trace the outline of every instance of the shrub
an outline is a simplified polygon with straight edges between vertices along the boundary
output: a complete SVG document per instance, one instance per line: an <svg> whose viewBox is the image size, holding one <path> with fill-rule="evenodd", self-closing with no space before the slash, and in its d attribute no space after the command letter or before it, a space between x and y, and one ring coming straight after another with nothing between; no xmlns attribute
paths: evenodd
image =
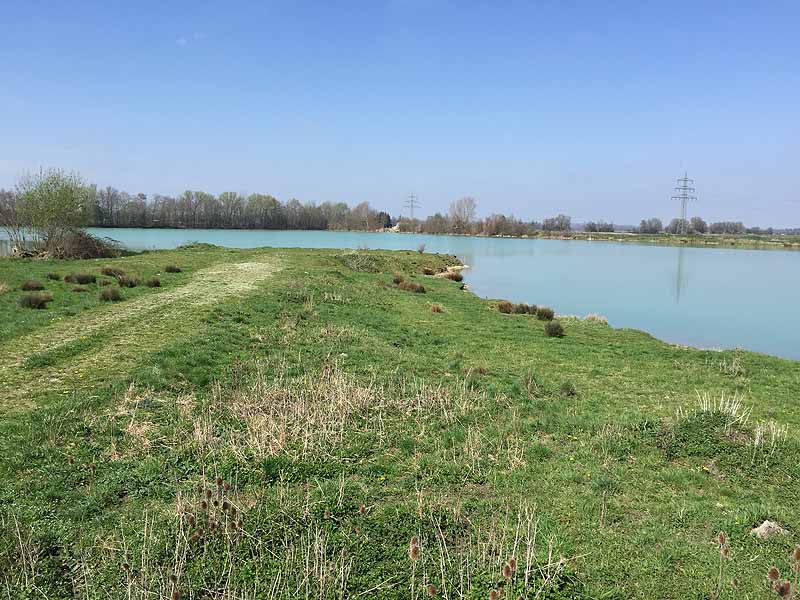
<svg viewBox="0 0 800 600"><path fill-rule="evenodd" d="M160 279L157 277L152 277L148 279L147 279L145 283L146 286L151 288L160 287L161 285Z"/></svg>
<svg viewBox="0 0 800 600"><path fill-rule="evenodd" d="M77 286L73 288L72 287L72 291L78 293L87 292L88 290L88 288L81 286Z"/></svg>
<svg viewBox="0 0 800 600"><path fill-rule="evenodd" d="M430 276L435 275L436 271L433 269L429 267L425 267L424 269L423 267L423 274L426 275Z"/></svg>
<svg viewBox="0 0 800 600"><path fill-rule="evenodd" d="M19 302L20 306L25 308L42 309L46 308L47 303L52 300L52 294L36 292L29 294L25 294L20 297Z"/></svg>
<svg viewBox="0 0 800 600"><path fill-rule="evenodd" d="M101 301L109 301L114 302L122 300L122 296L118 288L112 287L106 287L101 291L100 296Z"/></svg>
<svg viewBox="0 0 800 600"><path fill-rule="evenodd" d="M516 314L528 314L529 312L529 308L527 304L522 303L520 304L515 304L513 308L513 312Z"/></svg>
<svg viewBox="0 0 800 600"><path fill-rule="evenodd" d="M559 321L555 320L549 320L545 325L545 332L548 337L564 337L565 333L563 327Z"/></svg>
<svg viewBox="0 0 800 600"><path fill-rule="evenodd" d="M104 275L116 278L120 277L125 275L125 271L117 267L110 266L106 265L101 269L101 273Z"/></svg>
<svg viewBox="0 0 800 600"><path fill-rule="evenodd" d="M425 287L420 284L410 281L403 281L397 286L401 289L415 293L426 293Z"/></svg>
<svg viewBox="0 0 800 600"><path fill-rule="evenodd" d="M96 282L96 275L80 272L78 273L71 273L67 275L64 279L65 282L76 284L84 285Z"/></svg>
<svg viewBox="0 0 800 600"><path fill-rule="evenodd" d="M404 277L402 275L398 274L394 274L392 280L392 281L395 285L399 285L400 284L404 281Z"/></svg>
<svg viewBox="0 0 800 600"><path fill-rule="evenodd" d="M55 281L57 281L61 280L61 275L57 273L51 272L46 275L47 279Z"/></svg>
<svg viewBox="0 0 800 600"><path fill-rule="evenodd" d="M165 272L170 273L178 273L182 272L182 269L176 265L172 264L165 266Z"/></svg>
<svg viewBox="0 0 800 600"><path fill-rule="evenodd" d="M548 320L548 321L553 319L555 315L554 311L550 308L545 306L538 306L536 312L537 318L540 320Z"/></svg>
<svg viewBox="0 0 800 600"><path fill-rule="evenodd" d="M569 397L577 395L577 389L573 382L569 380L562 382L559 391L562 396L567 396Z"/></svg>
<svg viewBox="0 0 800 600"><path fill-rule="evenodd" d="M440 305L436 304L432 304L430 307L431 312L436 313L443 313L444 311L443 307Z"/></svg>
<svg viewBox="0 0 800 600"><path fill-rule="evenodd" d="M460 282L463 280L463 276L460 272L456 271L448 271L444 276L444 277L453 281Z"/></svg>
<svg viewBox="0 0 800 600"><path fill-rule="evenodd" d="M36 280L29 280L24 282L21 286L21 290L26 291L36 291L44 289L44 285L40 282Z"/></svg>
<svg viewBox="0 0 800 600"><path fill-rule="evenodd" d="M62 241L58 249L54 254L59 258L85 259L96 258L114 258L120 256L122 250L119 243L109 238L100 238L81 230L75 230L66 236Z"/></svg>
<svg viewBox="0 0 800 600"><path fill-rule="evenodd" d="M533 305L528 305L528 314L532 315L536 315L537 313L538 308L535 304Z"/></svg>
<svg viewBox="0 0 800 600"><path fill-rule="evenodd" d="M512 314L514 306L511 302L503 300L497 304L497 310L502 313L507 314Z"/></svg>
<svg viewBox="0 0 800 600"><path fill-rule="evenodd" d="M117 277L118 286L123 287L132 288L138 286L140 281L138 277L134 276L122 275Z"/></svg>

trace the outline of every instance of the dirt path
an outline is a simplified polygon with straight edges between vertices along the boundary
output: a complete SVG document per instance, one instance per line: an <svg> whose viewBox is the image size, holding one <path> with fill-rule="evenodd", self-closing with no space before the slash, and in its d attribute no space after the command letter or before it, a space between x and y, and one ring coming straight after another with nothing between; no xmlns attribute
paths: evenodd
<svg viewBox="0 0 800 600"><path fill-rule="evenodd" d="M90 376L115 374L127 371L143 353L157 351L168 343L192 334L215 304L227 298L249 292L281 267L277 259L265 262L247 262L216 265L197 272L189 282L181 287L139 297L130 301L102 306L85 315L55 323L14 340L0 351L0 412L27 407L36 396L43 391L59 390L68 393L76 387L90 387L96 383ZM54 360L52 365L30 367L25 361L44 355L54 356L68 354L67 360Z"/></svg>

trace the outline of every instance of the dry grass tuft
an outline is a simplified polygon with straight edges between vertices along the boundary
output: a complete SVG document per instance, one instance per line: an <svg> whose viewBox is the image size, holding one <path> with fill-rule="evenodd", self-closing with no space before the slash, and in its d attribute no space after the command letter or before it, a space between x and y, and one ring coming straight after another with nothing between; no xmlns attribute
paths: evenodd
<svg viewBox="0 0 800 600"><path fill-rule="evenodd" d="M139 278L133 275L121 275L117 277L118 286L122 287L131 288L138 286L140 282Z"/></svg>
<svg viewBox="0 0 800 600"><path fill-rule="evenodd" d="M514 305L508 301L504 300L497 303L497 310L502 313L507 314L511 314L514 309Z"/></svg>
<svg viewBox="0 0 800 600"><path fill-rule="evenodd" d="M161 283L160 278L156 277L151 277L144 282L146 286L151 288L160 287Z"/></svg>
<svg viewBox="0 0 800 600"><path fill-rule="evenodd" d="M84 285L96 282L96 276L92 274L81 272L73 272L64 277L64 281L68 283Z"/></svg>
<svg viewBox="0 0 800 600"><path fill-rule="evenodd" d="M114 287L105 287L100 294L100 300L108 302L115 302L120 301L123 299L119 289Z"/></svg>
<svg viewBox="0 0 800 600"><path fill-rule="evenodd" d="M121 268L105 265L107 266L102 267L101 272L103 275L112 277L117 278L125 275L125 271Z"/></svg>
<svg viewBox="0 0 800 600"><path fill-rule="evenodd" d="M539 320L548 320L548 321L553 319L555 315L554 311L550 308L545 306L538 306L536 311L536 315Z"/></svg>
<svg viewBox="0 0 800 600"><path fill-rule="evenodd" d="M410 281L402 281L398 286L398 288L407 291L415 293L426 293L426 289L423 285Z"/></svg>
<svg viewBox="0 0 800 600"><path fill-rule="evenodd" d="M19 288L23 291L38 291L44 289L44 285L40 281L36 280L29 280L24 282Z"/></svg>
<svg viewBox="0 0 800 600"><path fill-rule="evenodd" d="M45 292L36 292L22 295L19 299L20 306L25 308L40 309L46 308L47 304L53 299L52 294Z"/></svg>
<svg viewBox="0 0 800 600"><path fill-rule="evenodd" d="M432 304L430 307L431 312L436 313L443 313L444 309L441 305L437 304Z"/></svg>
<svg viewBox="0 0 800 600"><path fill-rule="evenodd" d="M4 282L0 282L0 295L2 295L8 292L10 288L9 288L8 284Z"/></svg>
<svg viewBox="0 0 800 600"><path fill-rule="evenodd" d="M166 265L164 269L166 273L178 273L182 272L182 269L176 265L172 264L168 265Z"/></svg>
<svg viewBox="0 0 800 600"><path fill-rule="evenodd" d="M461 272L457 271L449 271L442 276L445 278L454 281L459 282L463 281L463 276Z"/></svg>
<svg viewBox="0 0 800 600"><path fill-rule="evenodd" d="M604 316L592 313L589 313L584 319L585 321L598 323L604 325L608 325L608 320Z"/></svg>

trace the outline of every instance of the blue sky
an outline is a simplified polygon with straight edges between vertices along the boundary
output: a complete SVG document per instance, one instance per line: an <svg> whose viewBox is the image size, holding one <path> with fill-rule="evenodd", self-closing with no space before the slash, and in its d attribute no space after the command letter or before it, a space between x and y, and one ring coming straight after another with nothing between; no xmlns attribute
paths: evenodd
<svg viewBox="0 0 800 600"><path fill-rule="evenodd" d="M20 172L48 165L79 171L90 181L132 192L176 194L185 189L271 193L283 200L369 202L396 215L409 192L416 192L427 213L446 209L450 201L466 194L477 198L480 215L501 211L531 220L564 211L576 220L603 219L632 224L649 215L669 219L679 212L670 197L675 178L687 171L696 179L700 201L689 210L710 220L741 220L754 225L800 225L800 2L456 2L421 0L221 3L175 2L48 2L4 0L0 15L0 187L12 187Z"/></svg>

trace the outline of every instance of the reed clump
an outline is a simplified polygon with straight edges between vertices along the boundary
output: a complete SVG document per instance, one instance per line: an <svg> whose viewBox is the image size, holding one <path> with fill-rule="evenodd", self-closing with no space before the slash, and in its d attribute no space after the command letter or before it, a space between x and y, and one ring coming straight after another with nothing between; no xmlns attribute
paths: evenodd
<svg viewBox="0 0 800 600"><path fill-rule="evenodd" d="M444 278L454 281L459 282L463 281L463 274L458 271L448 271L445 275L444 273Z"/></svg>
<svg viewBox="0 0 800 600"><path fill-rule="evenodd" d="M168 273L181 273L182 269L178 266L174 264L170 264L165 266L164 270Z"/></svg>
<svg viewBox="0 0 800 600"><path fill-rule="evenodd" d="M107 265L101 268L101 272L103 275L112 277L117 278L126 274L124 270L120 268Z"/></svg>
<svg viewBox="0 0 800 600"><path fill-rule="evenodd" d="M122 275L117 277L117 282L120 287L133 288L138 286L140 282L139 278L133 275Z"/></svg>
<svg viewBox="0 0 800 600"><path fill-rule="evenodd" d="M402 281L397 288L414 293L426 293L426 290L424 286L415 282L409 281Z"/></svg>
<svg viewBox="0 0 800 600"><path fill-rule="evenodd" d="M148 287L153 288L160 287L161 283L160 278L154 276L146 280L145 285Z"/></svg>
<svg viewBox="0 0 800 600"><path fill-rule="evenodd" d="M545 306L539 306L536 311L536 315L539 320L545 320L549 321L554 318L555 314L553 309Z"/></svg>
<svg viewBox="0 0 800 600"><path fill-rule="evenodd" d="M51 272L46 275L47 279L55 281L60 281L62 277L59 273Z"/></svg>

